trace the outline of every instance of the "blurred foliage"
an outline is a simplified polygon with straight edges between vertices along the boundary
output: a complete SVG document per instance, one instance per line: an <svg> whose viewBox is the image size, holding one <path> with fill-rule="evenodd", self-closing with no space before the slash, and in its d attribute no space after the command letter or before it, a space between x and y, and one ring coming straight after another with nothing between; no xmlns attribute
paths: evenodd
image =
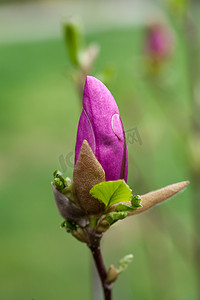
<svg viewBox="0 0 200 300"><path fill-rule="evenodd" d="M26 3L30 3L33 1L31 0L0 0L0 4L13 4ZM35 0L35 2L41 2L41 0Z"/></svg>
<svg viewBox="0 0 200 300"><path fill-rule="evenodd" d="M94 66L99 55L100 49L98 43L91 42L87 46L85 34L82 23L80 18L76 17L72 17L62 21L65 45L68 51L69 59L73 67L70 70L69 68L67 73L76 87L80 97L81 102L84 88L86 76L91 74L93 72ZM115 73L115 69L111 64L101 67L98 72L94 74L95 77L101 80L104 84L108 85L114 77Z"/></svg>
<svg viewBox="0 0 200 300"><path fill-rule="evenodd" d="M66 43L68 50L69 56L71 61L75 66L79 66L81 64L80 57L80 52L83 51L83 29L80 23L80 20L72 19L71 17L71 20L66 21L63 25L64 35L64 39Z"/></svg>
<svg viewBox="0 0 200 300"><path fill-rule="evenodd" d="M60 169L59 157L74 151L76 133L79 116L81 109L78 95L66 74L70 66L62 40L48 40L38 42L4 45L0 45L0 79L1 91L0 102L1 106L0 117L1 150L0 157L1 172L0 177L0 233L1 237L0 258L0 298L6 300L49 299L77 299L81 298L90 299L89 250L59 228L61 221L55 206L50 183L52 171L56 168ZM109 87L118 104L127 135L129 130L137 127L142 143L128 141L129 157L129 176L128 183L138 195L174 182L190 179L190 164L188 160L188 146L186 136L190 130L191 105L185 42L180 30L173 25L176 41L176 50L166 70L165 80L155 81L151 78L145 78L141 55L143 52L145 32L144 28L119 29L90 34L86 37L89 44L94 40L101 46L101 52L93 71L98 72L102 65L112 62L118 71L116 78ZM114 299L182 300L187 299L198 300L194 261L192 257L194 240L200 242L193 229L193 208L191 204L192 189L188 188L185 192L159 207L145 214L126 219L123 224L119 221L105 236L104 252L108 266L112 263L116 264L123 253L133 252L135 259L126 272L119 279L114 288ZM72 176L72 167L66 164L66 176Z"/></svg>

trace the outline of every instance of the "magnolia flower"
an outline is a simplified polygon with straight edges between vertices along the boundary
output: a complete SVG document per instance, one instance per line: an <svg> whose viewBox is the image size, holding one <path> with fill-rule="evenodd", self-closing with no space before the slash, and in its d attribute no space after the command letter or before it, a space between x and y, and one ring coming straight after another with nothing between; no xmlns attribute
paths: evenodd
<svg viewBox="0 0 200 300"><path fill-rule="evenodd" d="M78 126L75 154L75 163L73 175L73 182L68 178L64 179L61 173L56 171L54 175L55 179L53 186L54 197L59 211L63 218L79 226L78 236L77 238L85 241L91 238L90 233L87 239L82 237L80 229L88 226L91 217L96 219L96 226L93 234L100 234L108 229L113 223L130 215L142 212L163 201L171 197L185 187L189 183L186 181L168 186L164 188L141 196L132 197L132 191L125 182L127 181L128 167L128 154L125 135L123 126L117 105L113 97L104 84L94 77L87 76L83 96L83 107ZM73 231L73 236L77 231L77 226Z"/></svg>
<svg viewBox="0 0 200 300"><path fill-rule="evenodd" d="M91 214L99 213L105 209L105 205L96 200L89 193L90 189L95 185L101 182L105 181L122 179L127 180L128 168L128 154L125 135L118 107L112 95L103 83L97 79L91 76L87 76L83 96L83 109L80 117L77 134L75 155L74 182L74 189L77 197L77 201L82 209Z"/></svg>
<svg viewBox="0 0 200 300"><path fill-rule="evenodd" d="M77 135L75 155L75 163L77 162L83 141L86 140L91 148L95 156L105 171L106 180L114 180L123 179L127 182L128 168L128 154L125 135L123 126L117 105L113 97L110 92L103 83L94 77L90 76L87 76L83 96L83 108L79 122Z"/></svg>

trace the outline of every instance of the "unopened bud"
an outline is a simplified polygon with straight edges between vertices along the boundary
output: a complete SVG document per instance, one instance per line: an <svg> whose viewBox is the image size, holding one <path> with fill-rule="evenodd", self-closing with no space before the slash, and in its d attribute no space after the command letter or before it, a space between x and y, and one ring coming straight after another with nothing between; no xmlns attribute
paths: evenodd
<svg viewBox="0 0 200 300"><path fill-rule="evenodd" d="M73 185L72 181L68 176L65 180L65 188L61 191L68 199L76 204L76 200L74 196L73 189Z"/></svg>
<svg viewBox="0 0 200 300"><path fill-rule="evenodd" d="M118 276L118 272L116 268L115 268L112 264L109 268L107 275L106 282L107 283L109 284L115 282L117 280Z"/></svg>
<svg viewBox="0 0 200 300"><path fill-rule="evenodd" d="M57 190L59 190L59 191L64 189L64 187L65 187L63 182L62 182L60 178L55 178L54 181L55 187L56 185Z"/></svg>
<svg viewBox="0 0 200 300"><path fill-rule="evenodd" d="M72 234L75 238L84 243L87 243L88 241L86 234L82 228L80 227L78 227L77 230L72 232Z"/></svg>
<svg viewBox="0 0 200 300"><path fill-rule="evenodd" d="M65 188L66 184L65 179L63 177L62 173L60 171L56 170L56 172L55 170L53 174L54 178L54 183L57 189L60 191Z"/></svg>
<svg viewBox="0 0 200 300"><path fill-rule="evenodd" d="M170 57L172 54L174 47L174 39L173 35L171 31L165 24L161 23L152 23L147 29L147 33L145 43L145 51L148 57L149 57L155 61L159 62L164 60Z"/></svg>
<svg viewBox="0 0 200 300"><path fill-rule="evenodd" d="M98 233L102 233L106 231L110 228L110 223L105 219L103 219L98 225L96 229L97 234Z"/></svg>
<svg viewBox="0 0 200 300"><path fill-rule="evenodd" d="M133 212L128 214L128 215L132 215L140 213L145 211L149 209L155 205L159 204L175 195L176 194L184 189L189 183L189 181L185 181L181 182L169 185L165 187L148 193L141 196L142 202L142 207L138 208L137 210Z"/></svg>
<svg viewBox="0 0 200 300"><path fill-rule="evenodd" d="M119 274L126 270L128 266L132 261L133 259L133 255L131 254L124 256L119 262L117 270L118 274Z"/></svg>

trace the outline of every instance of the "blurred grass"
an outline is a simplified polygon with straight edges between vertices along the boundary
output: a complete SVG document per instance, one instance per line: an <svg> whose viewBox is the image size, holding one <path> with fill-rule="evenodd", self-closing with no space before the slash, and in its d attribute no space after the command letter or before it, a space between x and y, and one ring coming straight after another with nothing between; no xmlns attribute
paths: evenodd
<svg viewBox="0 0 200 300"><path fill-rule="evenodd" d="M90 299L90 256L86 246L79 243L58 227L62 221L56 210L50 184L52 173L59 165L59 156L74 151L76 132L81 107L79 99L74 87L67 74L70 66L63 42L59 40L49 40L24 44L0 45L0 102L1 106L0 115L1 148L0 159L1 170L0 179L0 232L1 236L0 259L0 298L5 300L46 299ZM137 126L143 142L141 146L137 143L129 144L129 183L136 193L141 194L171 183L189 179L184 136L189 127L188 115L190 110L187 81L185 53L181 38L177 33L177 49L170 67L169 79L174 76L169 88L161 90L141 79L142 67L141 60L143 32L142 27L96 33L87 36L88 42L95 41L101 45L101 53L94 71L111 62L116 66L117 72L115 80L109 87L119 106L126 131ZM114 288L115 299L195 299L195 280L193 267L189 253L192 237L192 217L190 209L190 188L172 200L148 213L125 221L117 225L105 236L104 251L107 264L116 263L125 254L134 253L135 259L126 272L119 279ZM172 215L180 221L180 227L173 228ZM69 167L65 175L71 176L73 170ZM158 227L156 221L159 215L161 219Z"/></svg>

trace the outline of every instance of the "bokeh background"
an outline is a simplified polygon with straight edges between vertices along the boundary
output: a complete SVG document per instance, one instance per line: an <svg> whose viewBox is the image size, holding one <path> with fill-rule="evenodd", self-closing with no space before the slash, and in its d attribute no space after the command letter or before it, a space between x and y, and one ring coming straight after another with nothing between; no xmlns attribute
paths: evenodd
<svg viewBox="0 0 200 300"><path fill-rule="evenodd" d="M200 218L198 201L200 197L199 188L200 152L199 117L200 105L199 64L198 60L199 44L200 7L198 1L126 1L23 1L4 0L0 2L0 150L0 299L17 300L92 299L92 268L89 250L59 227L62 221L57 211L51 189L52 174L55 169L65 169L65 175L71 177L77 125L81 109L81 101L75 84L70 76L74 69L69 56L61 25L62 19L75 15L80 16L85 27L85 35L86 45L95 42L100 46L100 52L90 75L99 74L109 66L113 70L107 84L118 104L126 131L137 128L143 144L133 140L128 143L129 157L129 175L128 182L135 194L142 194L168 184L189 179L191 183L187 190L160 206L146 213L119 222L104 236L103 251L107 265L116 264L125 254L134 253L134 260L125 273L120 276L114 287L114 299L183 300L200 300ZM163 23L173 37L171 41L173 50L168 57L155 62L145 47L150 26L154 23ZM71 152L71 163L65 161L64 166L59 162Z"/></svg>

